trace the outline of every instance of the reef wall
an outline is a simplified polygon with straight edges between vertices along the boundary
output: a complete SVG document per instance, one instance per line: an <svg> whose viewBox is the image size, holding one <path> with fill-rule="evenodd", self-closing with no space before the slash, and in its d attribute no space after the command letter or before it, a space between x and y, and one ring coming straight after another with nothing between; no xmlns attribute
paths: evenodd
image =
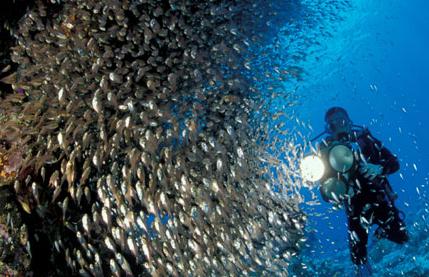
<svg viewBox="0 0 429 277"><path fill-rule="evenodd" d="M0 106L3 117L0 133L7 173L14 173L14 180L3 184L20 214L23 228L28 236L22 253L31 258L31 264L25 268L37 275L129 276L236 275L255 273L287 275L288 260L298 251L305 219L298 207L299 198L292 194L274 192L269 167L273 166L263 145L267 135L259 125L262 121L254 113L263 113L269 92L261 93L255 84L257 80L275 78L250 68L251 61L256 58L251 50L264 39L263 31L269 19L278 16L270 7L270 1L101 1L74 0L70 1L36 1L19 21L13 32L14 44L10 54L18 69L1 81L12 85L12 91L4 95ZM6 225L4 234L14 233L14 226ZM293 191L285 181L279 190Z"/></svg>

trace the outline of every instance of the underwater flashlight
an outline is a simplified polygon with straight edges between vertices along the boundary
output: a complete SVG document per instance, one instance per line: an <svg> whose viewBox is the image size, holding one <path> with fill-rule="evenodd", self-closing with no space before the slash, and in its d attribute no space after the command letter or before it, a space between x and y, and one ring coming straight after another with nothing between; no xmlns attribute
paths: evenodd
<svg viewBox="0 0 429 277"><path fill-rule="evenodd" d="M341 199L343 199L347 192L347 185L342 179L335 177L331 177L322 183L320 190L323 198L326 200L324 201L333 202L340 202Z"/></svg>
<svg viewBox="0 0 429 277"><path fill-rule="evenodd" d="M301 161L300 165L301 175L303 179L303 180L308 181L315 182L320 180L323 176L325 172L325 166L321 158L317 155L309 155L305 157Z"/></svg>
<svg viewBox="0 0 429 277"><path fill-rule="evenodd" d="M330 147L326 148L322 155L326 159L329 166L327 174L322 178L320 190L323 198L329 202L339 203L348 194L348 182L354 174L356 167L355 156L353 150L352 145L347 145L340 143L335 143Z"/></svg>
<svg viewBox="0 0 429 277"><path fill-rule="evenodd" d="M330 202L340 202L348 192L349 189L348 180L354 176L357 166L353 145L346 144L339 142L333 142L330 146L320 149L320 152L306 156L302 160L300 164L301 176L304 181L316 182L320 181L320 191L324 200Z"/></svg>
<svg viewBox="0 0 429 277"><path fill-rule="evenodd" d="M334 146L329 150L329 154L328 158L330 166L336 171L341 173L345 173L349 171L351 171L350 170L354 164L354 156L352 150L348 147L342 144L339 144Z"/></svg>

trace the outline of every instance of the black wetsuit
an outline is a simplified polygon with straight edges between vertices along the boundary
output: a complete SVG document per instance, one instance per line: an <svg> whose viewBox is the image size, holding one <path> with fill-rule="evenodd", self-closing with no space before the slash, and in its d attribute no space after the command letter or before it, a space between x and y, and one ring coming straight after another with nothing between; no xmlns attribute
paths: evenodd
<svg viewBox="0 0 429 277"><path fill-rule="evenodd" d="M405 243L408 239L408 235L406 231L404 222L400 217L398 209L394 206L393 192L386 175L396 172L399 168L399 163L397 159L380 141L373 137L366 128L362 131L356 132L352 135L348 135L346 139L357 143L363 156L368 163L377 164L383 166L383 176L377 177L371 181L358 172L351 181L351 185L354 190L354 194L348 199L344 201L348 220L348 228L349 244L353 263L358 264L366 263L367 259L367 244L369 227L373 224L377 224L380 228L382 236L396 243ZM333 138L327 138L328 144Z"/></svg>

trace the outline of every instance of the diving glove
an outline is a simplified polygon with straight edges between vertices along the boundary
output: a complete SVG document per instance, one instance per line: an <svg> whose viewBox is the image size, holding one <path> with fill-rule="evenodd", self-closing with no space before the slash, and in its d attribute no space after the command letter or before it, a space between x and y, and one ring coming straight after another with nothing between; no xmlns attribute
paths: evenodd
<svg viewBox="0 0 429 277"><path fill-rule="evenodd" d="M361 175L362 173L364 177L370 179L368 180L373 180L378 176L382 175L383 171L383 167L381 165L369 163L362 163L360 169L359 168Z"/></svg>

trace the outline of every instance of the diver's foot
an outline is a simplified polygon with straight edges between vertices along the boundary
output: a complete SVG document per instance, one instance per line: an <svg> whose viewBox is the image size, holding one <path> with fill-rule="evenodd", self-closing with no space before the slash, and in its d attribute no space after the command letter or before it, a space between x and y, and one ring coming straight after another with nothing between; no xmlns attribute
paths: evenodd
<svg viewBox="0 0 429 277"><path fill-rule="evenodd" d="M358 265L356 265L355 276L358 277L367 277L372 276L372 269L368 262L364 264Z"/></svg>
<svg viewBox="0 0 429 277"><path fill-rule="evenodd" d="M376 238L380 240L381 239L382 239L386 237L386 234L383 228L379 227L375 230L374 234Z"/></svg>

